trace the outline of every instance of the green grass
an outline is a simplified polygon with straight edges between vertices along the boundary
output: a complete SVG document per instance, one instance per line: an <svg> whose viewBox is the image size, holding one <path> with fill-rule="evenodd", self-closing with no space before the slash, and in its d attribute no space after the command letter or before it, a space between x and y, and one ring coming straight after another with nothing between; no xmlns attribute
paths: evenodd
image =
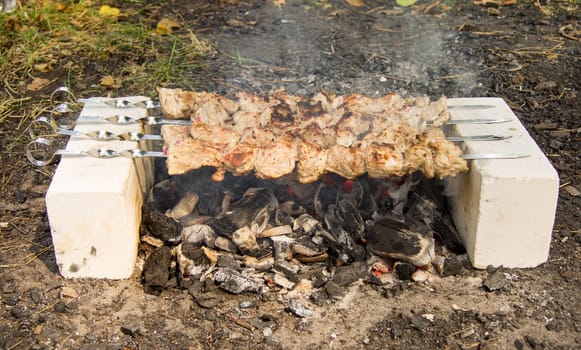
<svg viewBox="0 0 581 350"><path fill-rule="evenodd" d="M12 96L14 92L26 95L26 83L37 77L43 77L79 89L96 87L103 76L111 75L120 81L123 89L130 92L146 90L153 92L156 85L179 82L194 87L197 79L194 73L200 57L211 50L208 45L197 39L191 31L179 29L168 35L155 34L155 23L151 20L145 24L141 11L145 2L138 0L125 1L129 8L123 10L118 18L99 15L100 4L87 1L67 1L60 3L51 1L31 0L26 2L13 13L0 15L0 81L4 80L5 92Z"/></svg>

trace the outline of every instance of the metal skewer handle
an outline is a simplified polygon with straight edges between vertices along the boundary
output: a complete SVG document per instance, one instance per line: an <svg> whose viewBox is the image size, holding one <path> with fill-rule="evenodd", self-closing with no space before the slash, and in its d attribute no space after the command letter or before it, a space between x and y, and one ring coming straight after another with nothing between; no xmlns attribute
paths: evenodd
<svg viewBox="0 0 581 350"><path fill-rule="evenodd" d="M72 156L89 156L95 158L106 159L111 158L122 157L131 159L135 159L148 157L165 158L168 156L163 152L151 151L147 151L139 149L120 150L104 148L97 148L77 151L73 150L58 149L54 150L54 145L53 140L45 138L37 138L26 145L26 155L28 160L35 166L45 166L50 164L55 160L55 156L59 155Z"/></svg>

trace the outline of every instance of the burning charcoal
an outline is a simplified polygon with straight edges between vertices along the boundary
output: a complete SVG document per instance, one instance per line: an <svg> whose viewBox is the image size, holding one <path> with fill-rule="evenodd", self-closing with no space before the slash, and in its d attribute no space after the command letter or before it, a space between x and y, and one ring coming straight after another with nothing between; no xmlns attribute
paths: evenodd
<svg viewBox="0 0 581 350"><path fill-rule="evenodd" d="M345 200L340 200L338 203L338 208L340 212L340 216L337 217L342 221L342 225L348 233L349 232L354 239L359 239L365 228L365 225L363 219L355 207L352 202Z"/></svg>
<svg viewBox="0 0 581 350"><path fill-rule="evenodd" d="M275 262L273 268L271 269L275 272L278 272L284 275L290 280L293 282L298 282L299 278L297 274L299 270L299 266L292 264L287 261L281 260Z"/></svg>
<svg viewBox="0 0 581 350"><path fill-rule="evenodd" d="M302 318L309 317L313 315L313 312L298 301L296 300L291 300L289 305L285 310L292 313L297 316Z"/></svg>
<svg viewBox="0 0 581 350"><path fill-rule="evenodd" d="M357 207L359 212L363 218L370 219L374 213L378 212L378 205L375 199L372 194L367 178L361 178L356 181L354 181L352 189L350 193L351 197L351 202Z"/></svg>
<svg viewBox="0 0 581 350"><path fill-rule="evenodd" d="M212 265L215 265L221 255L226 255L219 253L219 252L207 247L202 247L202 249L207 258L209 259Z"/></svg>
<svg viewBox="0 0 581 350"><path fill-rule="evenodd" d="M333 204L329 205L324 217L325 223L336 241L337 259L344 262L355 260L355 240L359 239L365 228L362 218L354 207L353 204L345 200L340 200L337 205Z"/></svg>
<svg viewBox="0 0 581 350"><path fill-rule="evenodd" d="M294 241L293 239L286 236L276 236L270 238L273 244L273 248L275 260L279 261L280 260L288 260L292 259L293 255L291 248L291 246Z"/></svg>
<svg viewBox="0 0 581 350"><path fill-rule="evenodd" d="M190 243L199 244L199 245L203 244L209 247L213 247L216 236L213 229L208 225L197 224L199 225L195 225L187 226L183 227L181 234L181 241Z"/></svg>
<svg viewBox="0 0 581 350"><path fill-rule="evenodd" d="M311 238L311 242L317 246L318 246L324 243L324 237L320 235L313 235Z"/></svg>
<svg viewBox="0 0 581 350"><path fill-rule="evenodd" d="M333 281L331 281L325 285L324 290L329 300L334 301L339 301L345 296L346 292L345 288L339 284L338 284Z"/></svg>
<svg viewBox="0 0 581 350"><path fill-rule="evenodd" d="M244 272L238 272L232 269L226 268L220 268L214 275L214 280L219 283L220 288L234 294L239 294L246 291L251 292L262 292L264 285L263 281Z"/></svg>
<svg viewBox="0 0 581 350"><path fill-rule="evenodd" d="M178 242L181 236L182 227L180 223L174 219L165 215L161 212L156 210L149 206L144 206L143 211L143 222L148 230L153 236L162 240L165 242L174 243Z"/></svg>
<svg viewBox="0 0 581 350"><path fill-rule="evenodd" d="M153 186L149 192L147 200L147 205L156 210L163 213L172 208L178 203L179 199L178 192L177 194L176 184L169 180L170 179L166 179L159 182Z"/></svg>
<svg viewBox="0 0 581 350"><path fill-rule="evenodd" d="M292 246L292 250L294 254L310 257L321 255L324 251L322 247L315 245L307 236L302 238L295 241Z"/></svg>
<svg viewBox="0 0 581 350"><path fill-rule="evenodd" d="M292 223L294 219L291 215L280 210L276 210L275 214L272 219L271 222L272 225L275 226L292 225Z"/></svg>
<svg viewBox="0 0 581 350"><path fill-rule="evenodd" d="M367 242L367 247L368 251L385 258L397 259L411 263L417 266L424 266L430 263L435 255L433 239L425 236L415 230L408 224L388 216L384 216L374 221L370 222L365 238Z"/></svg>
<svg viewBox="0 0 581 350"><path fill-rule="evenodd" d="M256 235L257 238L265 238L269 237L287 235L292 234L293 231L289 225L285 225L281 226L274 227L267 229Z"/></svg>
<svg viewBox="0 0 581 350"><path fill-rule="evenodd" d="M260 260L254 257L249 256L245 256L243 260L244 265L247 267L252 268L258 271L265 271L271 268L274 264L274 258L272 257L268 257L261 259Z"/></svg>
<svg viewBox="0 0 581 350"><path fill-rule="evenodd" d="M332 281L337 284L341 286L346 286L355 282L360 279L364 278L367 273L367 267L365 263L357 261L349 265L341 266L336 268Z"/></svg>
<svg viewBox="0 0 581 350"><path fill-rule="evenodd" d="M152 236L148 235L143 235L145 236L141 236L141 242L145 243L153 247L158 248L164 245L164 242L161 240Z"/></svg>
<svg viewBox="0 0 581 350"><path fill-rule="evenodd" d="M260 250L256 253L255 257L259 259L259 260L265 258L274 256L274 252L272 244L272 241L269 239L257 239L257 243L258 243Z"/></svg>
<svg viewBox="0 0 581 350"><path fill-rule="evenodd" d="M463 263L456 258L452 257L445 260L444 263L443 267L442 276L448 276L457 275L461 274L464 269Z"/></svg>
<svg viewBox="0 0 581 350"><path fill-rule="evenodd" d="M160 295L169 280L169 272L171 260L171 252L170 248L166 246L163 246L153 251L146 261L143 267L142 278L144 286L144 291L149 294Z"/></svg>
<svg viewBox="0 0 581 350"><path fill-rule="evenodd" d="M217 266L220 267L225 267L233 269L240 269L241 265L239 264L241 263L234 259L235 258L231 255L222 255L218 258L217 262Z"/></svg>
<svg viewBox="0 0 581 350"><path fill-rule="evenodd" d="M314 288L319 288L327 283L331 280L333 276L325 269L321 269L321 270L317 272L311 276L311 281L312 279L313 283Z"/></svg>
<svg viewBox="0 0 581 350"><path fill-rule="evenodd" d="M416 271L416 267L412 264L399 262L395 264L394 269L397 275L398 279L405 281L408 281L412 279L412 274Z"/></svg>
<svg viewBox="0 0 581 350"><path fill-rule="evenodd" d="M424 282L430 280L431 274L429 271L422 269L416 269L416 271L412 274L411 279L416 282Z"/></svg>
<svg viewBox="0 0 581 350"><path fill-rule="evenodd" d="M292 226L293 231L301 230L306 233L310 233L314 230L321 227L321 223L310 215L308 214L302 214L293 221L293 228Z"/></svg>
<svg viewBox="0 0 581 350"><path fill-rule="evenodd" d="M326 212L329 205L336 203L337 198L338 194L338 189L334 186L329 185L324 182L321 182L318 187L313 200L315 212L317 216L321 218L324 217Z"/></svg>
<svg viewBox="0 0 581 350"><path fill-rule="evenodd" d="M201 248L191 243L183 243L177 246L176 252L179 271L183 280L190 278L195 279L199 279L204 272L210 267L210 261L206 256Z"/></svg>
<svg viewBox="0 0 581 350"><path fill-rule="evenodd" d="M297 255L296 258L299 262L307 264L312 263L322 262L326 262L329 258L329 254L325 253L315 256L310 257L308 256L303 256Z"/></svg>
<svg viewBox="0 0 581 350"><path fill-rule="evenodd" d="M278 207L278 203L273 193L270 189L262 188L249 188L238 202L232 203L231 210L220 214L210 223L217 234L230 238L235 231L243 227L248 226L253 233L260 233L267 227L271 217Z"/></svg>
<svg viewBox="0 0 581 350"><path fill-rule="evenodd" d="M190 214L194 211L197 204L199 200L199 196L193 192L187 192L171 210L167 212L167 215L177 220L186 216Z"/></svg>
<svg viewBox="0 0 581 350"><path fill-rule="evenodd" d="M224 251L230 252L233 253L237 253L238 251L238 247L230 240L224 237L217 237L215 241L214 242L215 247Z"/></svg>
<svg viewBox="0 0 581 350"><path fill-rule="evenodd" d="M279 206L279 210L284 213L294 216L301 215L306 213L306 209L297 203L293 201L286 201L288 202L281 203Z"/></svg>
<svg viewBox="0 0 581 350"><path fill-rule="evenodd" d="M265 277L268 281L271 281L278 286L279 286L285 289L290 290L295 286L295 282L293 282L288 279L283 275L278 273L272 273L265 275Z"/></svg>
<svg viewBox="0 0 581 350"><path fill-rule="evenodd" d="M244 255L256 256L256 255L260 249L260 247L257 242L254 234L248 226L245 226L235 231L232 235L232 240Z"/></svg>
<svg viewBox="0 0 581 350"><path fill-rule="evenodd" d="M436 195L434 189L424 181L426 184L421 186L418 190L410 193L409 199L407 215L421 220L436 233L446 247L451 251L457 254L462 254L466 252L462 239L454 226L448 213L445 201ZM422 190L421 194L417 191Z"/></svg>
<svg viewBox="0 0 581 350"><path fill-rule="evenodd" d="M401 177L392 177L384 180L383 184L391 202L391 208L393 212L397 215L402 215L407 203L408 196L410 191L421 179L417 173L410 176L406 175Z"/></svg>

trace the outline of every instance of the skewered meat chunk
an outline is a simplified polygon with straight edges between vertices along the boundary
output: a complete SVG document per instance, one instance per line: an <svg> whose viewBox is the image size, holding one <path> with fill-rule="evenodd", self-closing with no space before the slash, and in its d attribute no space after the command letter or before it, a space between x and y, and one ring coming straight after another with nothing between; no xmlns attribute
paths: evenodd
<svg viewBox="0 0 581 350"><path fill-rule="evenodd" d="M327 157L327 149L304 139L299 139L298 144L298 180L302 183L310 183L315 181L325 174Z"/></svg>
<svg viewBox="0 0 581 350"><path fill-rule="evenodd" d="M227 152L234 148L239 141L240 135L235 132L232 129L217 125L209 125L201 123L194 123L191 127L190 132L192 138L219 150L221 152Z"/></svg>
<svg viewBox="0 0 581 350"><path fill-rule="evenodd" d="M334 145L329 148L327 155L326 166L327 171L337 174L347 179L353 179L358 176L362 175L366 172L365 159L365 155L360 147L347 147L338 145Z"/></svg>
<svg viewBox="0 0 581 350"><path fill-rule="evenodd" d="M224 112L228 115L232 114L240 108L238 102L226 98L216 93L201 92L185 91L181 89L160 88L157 88L159 94L161 107L165 117L169 119L179 119L190 118L195 111L203 114L199 116L200 120L206 122L214 120L219 116L224 117ZM214 111L218 111L218 115L214 115Z"/></svg>
<svg viewBox="0 0 581 350"><path fill-rule="evenodd" d="M233 149L226 153L222 155L220 159L223 163L224 168L229 171L236 175L242 175L247 174L254 170L257 149L253 147L247 145L241 144L237 144Z"/></svg>
<svg viewBox="0 0 581 350"><path fill-rule="evenodd" d="M191 170L198 169L204 166L220 168L222 164L219 160L220 154L217 150L197 140L189 138L177 142L168 146L167 151L168 156L167 161L167 165L171 175L176 175L183 174Z"/></svg>
<svg viewBox="0 0 581 350"><path fill-rule="evenodd" d="M273 146L258 149L255 162L255 168L256 174L259 178L268 179L276 179L293 172L297 157L297 143L295 137L289 134L288 134L274 141Z"/></svg>
<svg viewBox="0 0 581 350"><path fill-rule="evenodd" d="M199 106L199 101L203 100L208 93L206 92L199 92L185 91L181 89L157 88L159 95L161 108L165 117L171 119L185 119L189 110L196 110Z"/></svg>
<svg viewBox="0 0 581 350"><path fill-rule="evenodd" d="M448 176L454 175L460 172L467 171L468 169L466 161L462 157L462 153L461 149L452 143L447 141L443 132L437 128L430 128L425 135L425 141L432 152L433 161L434 163L435 173L441 178Z"/></svg>
<svg viewBox="0 0 581 350"><path fill-rule="evenodd" d="M370 177L377 178L386 178L392 176L401 176L407 173L408 168L405 159L404 154L392 144L381 144L373 143L368 145L366 151L366 157L367 171Z"/></svg>

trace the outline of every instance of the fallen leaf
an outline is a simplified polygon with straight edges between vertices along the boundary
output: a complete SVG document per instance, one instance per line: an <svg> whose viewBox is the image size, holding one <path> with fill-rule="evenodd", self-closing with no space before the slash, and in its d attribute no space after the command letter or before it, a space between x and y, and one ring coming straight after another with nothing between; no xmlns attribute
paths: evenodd
<svg viewBox="0 0 581 350"><path fill-rule="evenodd" d="M100 85L104 87L116 89L121 87L121 86L120 82L111 75L106 75L108 76L104 76L100 81Z"/></svg>
<svg viewBox="0 0 581 350"><path fill-rule="evenodd" d="M55 5L55 9L58 11L63 12L67 11L68 13L69 7L67 5L60 3L59 3Z"/></svg>
<svg viewBox="0 0 581 350"><path fill-rule="evenodd" d="M47 72L51 70L50 65L47 63L39 63L34 65L34 69L40 72L46 73Z"/></svg>
<svg viewBox="0 0 581 350"><path fill-rule="evenodd" d="M581 195L581 191L574 186L570 185L568 185L564 187L564 189L569 195L573 197L577 197Z"/></svg>
<svg viewBox="0 0 581 350"><path fill-rule="evenodd" d="M346 0L349 5L355 7L359 7L364 5L364 0Z"/></svg>
<svg viewBox="0 0 581 350"><path fill-rule="evenodd" d="M401 6L402 7L406 7L414 5L417 1L418 0L396 0L397 5Z"/></svg>
<svg viewBox="0 0 581 350"><path fill-rule="evenodd" d="M475 0L473 5L484 6L491 6L489 5L496 6L506 6L513 5L517 3L517 0Z"/></svg>
<svg viewBox="0 0 581 350"><path fill-rule="evenodd" d="M230 19L226 22L228 26L235 27L243 27L244 25L244 23L236 19Z"/></svg>
<svg viewBox="0 0 581 350"><path fill-rule="evenodd" d="M103 5L99 10L99 15L104 16L115 17L119 17L121 13L121 11L119 8L108 6L110 5Z"/></svg>
<svg viewBox="0 0 581 350"><path fill-rule="evenodd" d="M29 84L28 83L26 88L27 90L28 91L37 91L41 90L47 86L50 82L48 79L36 77Z"/></svg>
<svg viewBox="0 0 581 350"><path fill-rule="evenodd" d="M181 27L180 23L174 20L165 18L159 21L156 28L156 33L160 35L168 35L172 33L174 29L178 29Z"/></svg>

